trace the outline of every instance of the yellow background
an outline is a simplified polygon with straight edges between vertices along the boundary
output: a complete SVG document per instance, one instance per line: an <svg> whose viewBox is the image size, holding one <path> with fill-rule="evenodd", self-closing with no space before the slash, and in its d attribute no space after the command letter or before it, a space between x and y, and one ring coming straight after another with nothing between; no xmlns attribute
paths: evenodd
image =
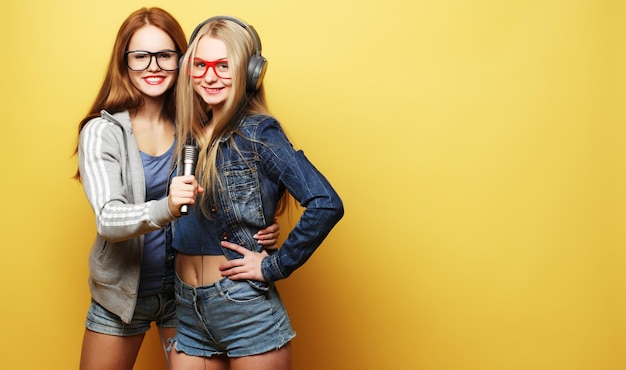
<svg viewBox="0 0 626 370"><path fill-rule="evenodd" d="M0 355L3 369L74 369L78 364L85 314L89 303L87 257L94 234L93 215L78 184L70 178L75 169L74 149L78 121L84 116L102 79L117 29L125 17L140 6L161 6L175 15L188 34L203 19L220 14L240 17L257 27L263 42L263 54L270 60L266 84L272 108L295 142L330 179L345 200L346 216L311 260L279 286L298 334L294 342L294 368L299 370L396 369L453 370L626 370L626 262L624 225L626 205L625 92L625 2L605 0L509 0L267 1L134 1L22 0L0 4L2 133L0 139L3 185L0 194ZM135 369L164 369L160 346L152 330Z"/></svg>

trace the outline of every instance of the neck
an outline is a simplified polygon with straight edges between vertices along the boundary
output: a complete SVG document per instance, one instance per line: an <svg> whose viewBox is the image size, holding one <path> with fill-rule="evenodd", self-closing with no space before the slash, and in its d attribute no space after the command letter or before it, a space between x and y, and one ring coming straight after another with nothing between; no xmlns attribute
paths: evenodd
<svg viewBox="0 0 626 370"><path fill-rule="evenodd" d="M208 124L212 124L211 125L218 121L221 116L222 112L222 111L221 107L219 107L213 106L211 109L211 117Z"/></svg>
<svg viewBox="0 0 626 370"><path fill-rule="evenodd" d="M147 121L156 122L161 121L162 117L164 103L164 99L161 97L157 98L145 97L144 95L144 105L135 109L131 111L131 117L140 118Z"/></svg>

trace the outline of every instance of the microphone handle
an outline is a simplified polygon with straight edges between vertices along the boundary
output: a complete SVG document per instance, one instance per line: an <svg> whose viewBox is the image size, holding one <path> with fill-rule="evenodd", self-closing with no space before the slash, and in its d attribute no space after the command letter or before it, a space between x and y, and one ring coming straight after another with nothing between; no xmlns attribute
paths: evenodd
<svg viewBox="0 0 626 370"><path fill-rule="evenodd" d="M195 169L197 161L198 152L196 146L186 145L183 149L183 175L186 176L195 174ZM181 215L187 215L189 212L189 205L185 204L180 207Z"/></svg>

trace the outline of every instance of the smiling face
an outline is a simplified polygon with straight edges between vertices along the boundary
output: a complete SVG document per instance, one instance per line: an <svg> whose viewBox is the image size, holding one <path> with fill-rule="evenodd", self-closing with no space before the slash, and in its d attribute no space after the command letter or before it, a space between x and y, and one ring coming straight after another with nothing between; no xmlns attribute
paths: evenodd
<svg viewBox="0 0 626 370"><path fill-rule="evenodd" d="M228 63L228 55L227 48L224 42L215 38L208 36L204 36L198 42L195 57L206 62L202 67L207 69L203 77L197 78L192 78L195 92L208 104L211 106L214 112L221 110L227 100L232 89L232 79L228 78L219 77L216 72L224 69L224 66L216 65L212 62L218 61ZM226 66L226 70L230 69Z"/></svg>
<svg viewBox="0 0 626 370"><path fill-rule="evenodd" d="M174 85L178 71L166 71L161 69L157 63L157 56L151 57L149 66L145 70L139 71L128 70L131 84L146 96L154 98L160 97L170 88ZM161 51L176 51L176 46L174 42L167 33L155 26L147 25L136 31L130 40L127 51L143 51L155 53Z"/></svg>

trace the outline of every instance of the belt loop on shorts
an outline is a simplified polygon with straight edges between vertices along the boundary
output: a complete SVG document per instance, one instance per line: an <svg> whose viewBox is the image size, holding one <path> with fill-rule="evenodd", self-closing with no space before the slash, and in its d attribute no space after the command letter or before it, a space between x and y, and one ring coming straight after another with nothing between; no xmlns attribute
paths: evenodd
<svg viewBox="0 0 626 370"><path fill-rule="evenodd" d="M184 289L182 280L180 278L177 273L176 275L175 273L175 282L174 287L175 285L175 291L178 295L183 296Z"/></svg>
<svg viewBox="0 0 626 370"><path fill-rule="evenodd" d="M197 289L183 282L178 275L176 275L176 279L177 279L179 283L178 292L181 297L187 297L187 292L190 292L193 299L194 303L197 302Z"/></svg>
<svg viewBox="0 0 626 370"><path fill-rule="evenodd" d="M216 290L221 297L224 297L223 292L222 285L220 280L219 280L215 282L214 285L216 289Z"/></svg>
<svg viewBox="0 0 626 370"><path fill-rule="evenodd" d="M224 278L224 279L219 280L214 283L216 290L220 297L224 298L226 297L226 293L230 288L236 284L236 282L228 278Z"/></svg>
<svg viewBox="0 0 626 370"><path fill-rule="evenodd" d="M186 291L190 292L193 299L194 305L196 305L198 296L197 288L190 285L186 284L183 283L183 287L184 286Z"/></svg>

